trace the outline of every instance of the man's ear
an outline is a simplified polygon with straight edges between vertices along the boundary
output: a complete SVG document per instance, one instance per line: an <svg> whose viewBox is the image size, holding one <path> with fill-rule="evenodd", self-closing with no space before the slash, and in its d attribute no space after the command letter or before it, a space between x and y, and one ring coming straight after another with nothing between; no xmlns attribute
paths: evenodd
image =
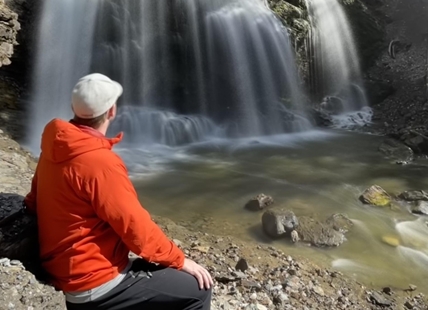
<svg viewBox="0 0 428 310"><path fill-rule="evenodd" d="M117 111L117 107L116 102L108 111L107 118L108 120L112 120L116 117Z"/></svg>

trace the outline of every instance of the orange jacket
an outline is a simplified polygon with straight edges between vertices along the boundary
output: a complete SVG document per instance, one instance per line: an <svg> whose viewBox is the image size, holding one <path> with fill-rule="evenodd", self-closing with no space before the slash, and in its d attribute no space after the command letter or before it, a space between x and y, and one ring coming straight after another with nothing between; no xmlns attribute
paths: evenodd
<svg viewBox="0 0 428 310"><path fill-rule="evenodd" d="M111 149L122 138L121 134L110 140L97 131L85 126L78 126L62 120L54 119L46 126L42 136L41 153L36 171L32 181L31 191L24 200L29 212L34 212L37 216L39 231L40 253L43 266L51 277L51 281L58 289L71 292L88 290L103 284L117 276L127 266L129 250L151 262L178 269L182 268L184 260L184 253L172 243L152 220L149 214L141 205L123 162Z"/></svg>

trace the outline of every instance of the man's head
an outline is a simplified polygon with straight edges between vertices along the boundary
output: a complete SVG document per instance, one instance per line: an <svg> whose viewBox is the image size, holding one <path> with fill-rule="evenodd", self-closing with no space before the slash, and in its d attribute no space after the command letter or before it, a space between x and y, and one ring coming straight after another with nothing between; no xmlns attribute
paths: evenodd
<svg viewBox="0 0 428 310"><path fill-rule="evenodd" d="M73 120L77 123L99 129L109 123L116 115L117 108L116 103L118 99L123 93L123 89L120 84L101 74L95 73L82 77L75 86L72 93L72 109L75 115Z"/></svg>

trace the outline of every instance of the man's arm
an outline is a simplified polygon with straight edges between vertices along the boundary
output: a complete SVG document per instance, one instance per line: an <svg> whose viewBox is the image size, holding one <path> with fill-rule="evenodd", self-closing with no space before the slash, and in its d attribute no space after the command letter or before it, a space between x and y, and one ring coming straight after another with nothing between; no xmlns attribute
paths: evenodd
<svg viewBox="0 0 428 310"><path fill-rule="evenodd" d="M164 266L182 269L184 262L184 254L163 232L152 220L148 212L140 204L134 188L128 176L127 171L122 163L114 163L100 172L100 175L86 183L86 191L97 215L103 220L109 223L114 230L121 238L131 251L150 262L158 263Z"/></svg>

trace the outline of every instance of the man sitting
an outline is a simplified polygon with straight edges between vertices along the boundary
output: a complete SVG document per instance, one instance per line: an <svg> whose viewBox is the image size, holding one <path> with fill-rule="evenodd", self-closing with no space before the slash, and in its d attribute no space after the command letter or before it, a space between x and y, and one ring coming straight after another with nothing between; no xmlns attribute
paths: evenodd
<svg viewBox="0 0 428 310"><path fill-rule="evenodd" d="M36 215L38 224L41 262L53 285L65 293L67 309L157 309L204 309L210 309L212 278L207 270L193 261L184 257L183 253L162 231L152 220L149 214L140 204L135 190L129 179L126 167L120 157L112 151L112 147L122 140L122 134L110 139L105 137L108 127L117 114L117 101L124 91L120 84L101 74L91 74L80 79L72 92L72 109L75 117L70 121L54 119L45 126L41 141L41 153L36 171L32 181L31 191L26 197L24 203L28 211ZM127 258L130 250L142 258L134 260Z"/></svg>

